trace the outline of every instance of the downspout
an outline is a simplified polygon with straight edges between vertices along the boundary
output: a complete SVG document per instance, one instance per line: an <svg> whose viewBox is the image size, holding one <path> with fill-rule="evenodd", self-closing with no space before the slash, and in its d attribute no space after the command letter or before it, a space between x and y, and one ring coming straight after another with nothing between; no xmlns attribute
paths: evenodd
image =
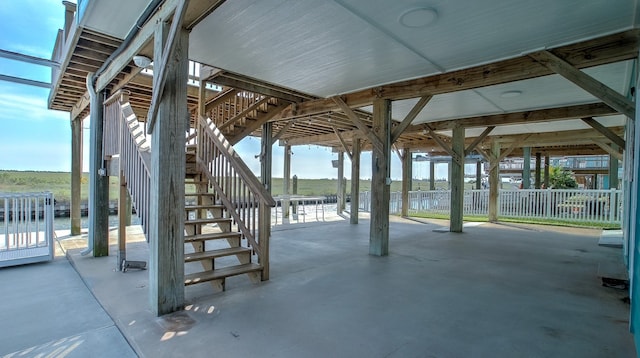
<svg viewBox="0 0 640 358"><path fill-rule="evenodd" d="M93 73L88 73L86 80L86 85L90 100L91 111L96 110L93 105L97 103L97 94L93 85L95 74ZM88 234L88 247L80 253L84 256L92 252L94 247L93 239ZM88 204L89 210L94 210L95 206L93 195L89 195L88 200ZM89 214L89 228L92 228L94 224L93 221L93 215ZM93 122L91 125L95 125Z"/></svg>

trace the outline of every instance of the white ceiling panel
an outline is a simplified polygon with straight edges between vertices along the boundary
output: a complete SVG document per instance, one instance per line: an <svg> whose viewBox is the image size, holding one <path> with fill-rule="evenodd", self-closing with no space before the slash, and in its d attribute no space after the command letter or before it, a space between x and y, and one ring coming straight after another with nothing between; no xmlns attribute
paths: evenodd
<svg viewBox="0 0 640 358"><path fill-rule="evenodd" d="M190 36L190 57L194 60L304 92L321 96L329 96L421 74L436 73L436 69L423 59L399 44L389 41L385 35L331 1L300 0L296 1L276 0L253 1L249 0L228 1L202 22L195 27Z"/></svg>
<svg viewBox="0 0 640 358"><path fill-rule="evenodd" d="M635 0L535 0L512 0L508 1L486 0L463 1L433 0L418 2L414 0L336 0L347 8L402 42L446 71L517 56L536 49L581 41L589 38L632 28L637 10ZM402 15L417 9L429 9L438 16L425 26L409 27L402 24Z"/></svg>
<svg viewBox="0 0 640 358"><path fill-rule="evenodd" d="M124 39L143 12L151 0L84 0L83 3L86 3L86 9L80 23L86 28L118 38Z"/></svg>

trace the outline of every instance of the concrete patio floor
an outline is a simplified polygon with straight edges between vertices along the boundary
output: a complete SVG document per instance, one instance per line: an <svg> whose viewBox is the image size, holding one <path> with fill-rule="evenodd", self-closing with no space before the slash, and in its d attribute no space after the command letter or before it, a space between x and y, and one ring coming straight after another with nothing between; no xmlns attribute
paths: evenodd
<svg viewBox="0 0 640 358"><path fill-rule="evenodd" d="M597 274L599 263L621 261L621 249L597 246L600 230L509 224L470 224L459 234L439 231L448 222L431 220L423 223L392 217L390 227L390 256L375 257L368 255L369 220L361 219L360 225L349 225L348 220L273 227L271 244L271 280L253 285L245 276L228 279L226 292L217 293L207 284L186 287L187 304L185 311L157 318L148 309L148 271L133 270L123 273L115 271L115 256L96 258L79 255L84 241L72 238L61 241L71 262L108 316L96 316L95 321L108 328L110 318L137 354L146 357L608 357L632 357L636 355L632 337L628 330L629 305L623 302L626 292L602 286ZM147 260L147 245L131 227L128 259ZM102 345L95 347L107 356L124 356ZM0 349L0 355L28 348ZM29 331L32 323L19 322L17 326ZM88 294L88 290L78 288L78 295ZM56 296L53 289L47 296L53 301ZM59 259L43 266L60 265ZM82 325L70 318L68 325ZM26 266L11 270L30 270Z"/></svg>

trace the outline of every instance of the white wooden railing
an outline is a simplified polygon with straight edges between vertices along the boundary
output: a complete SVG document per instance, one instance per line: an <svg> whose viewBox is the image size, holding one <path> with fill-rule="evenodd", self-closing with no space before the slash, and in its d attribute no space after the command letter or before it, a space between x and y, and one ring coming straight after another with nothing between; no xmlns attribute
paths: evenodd
<svg viewBox="0 0 640 358"><path fill-rule="evenodd" d="M54 253L54 246L53 242L54 234L53 228L54 206L52 193L0 193L0 267L52 260Z"/></svg>
<svg viewBox="0 0 640 358"><path fill-rule="evenodd" d="M150 165L151 161L150 150L150 145L144 134L144 124L138 121L135 115L126 95L117 95L111 97L104 105L104 117L103 146L106 156L119 156L119 164L125 178L127 189L130 194L137 214L140 219L144 234L148 234L149 222L149 207L151 180L150 175Z"/></svg>
<svg viewBox="0 0 640 358"><path fill-rule="evenodd" d="M514 190L500 190L498 198L499 217L508 218L553 220L588 223L620 224L622 216L622 190L550 189L516 189ZM421 213L426 214L449 215L451 199L449 190L435 190L433 191L413 191L409 193L409 215ZM465 190L463 204L463 216L488 216L489 190ZM390 203L390 214L397 214L401 213L402 201L400 192L392 192ZM370 211L371 192L362 192L360 196L360 211Z"/></svg>

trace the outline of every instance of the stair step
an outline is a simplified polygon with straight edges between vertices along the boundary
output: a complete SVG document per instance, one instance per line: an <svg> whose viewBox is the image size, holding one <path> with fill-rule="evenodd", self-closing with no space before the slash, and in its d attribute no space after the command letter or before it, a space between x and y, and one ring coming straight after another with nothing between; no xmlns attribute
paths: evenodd
<svg viewBox="0 0 640 358"><path fill-rule="evenodd" d="M188 243L202 241L213 240L233 238L238 238L242 235L238 232L223 232L219 233L212 233L192 235L185 235L185 243Z"/></svg>
<svg viewBox="0 0 640 358"><path fill-rule="evenodd" d="M220 223L231 222L232 218L203 218L201 219L186 220L184 225L204 225L209 224Z"/></svg>
<svg viewBox="0 0 640 358"><path fill-rule="evenodd" d="M190 262L211 259L227 256L246 254L251 255L251 249L244 247L232 247L228 248L193 253L185 254L185 262Z"/></svg>
<svg viewBox="0 0 640 358"><path fill-rule="evenodd" d="M185 206L185 210L190 211L204 209L222 209L225 207L222 205L210 204L212 205L187 205Z"/></svg>
<svg viewBox="0 0 640 358"><path fill-rule="evenodd" d="M261 271L263 267L259 264L255 263L248 263L250 264L245 264L221 268L213 270L201 272L185 275L185 285L190 285L208 281L214 280L247 273Z"/></svg>
<svg viewBox="0 0 640 358"><path fill-rule="evenodd" d="M185 197L190 197L207 196L215 196L215 193L185 193Z"/></svg>

